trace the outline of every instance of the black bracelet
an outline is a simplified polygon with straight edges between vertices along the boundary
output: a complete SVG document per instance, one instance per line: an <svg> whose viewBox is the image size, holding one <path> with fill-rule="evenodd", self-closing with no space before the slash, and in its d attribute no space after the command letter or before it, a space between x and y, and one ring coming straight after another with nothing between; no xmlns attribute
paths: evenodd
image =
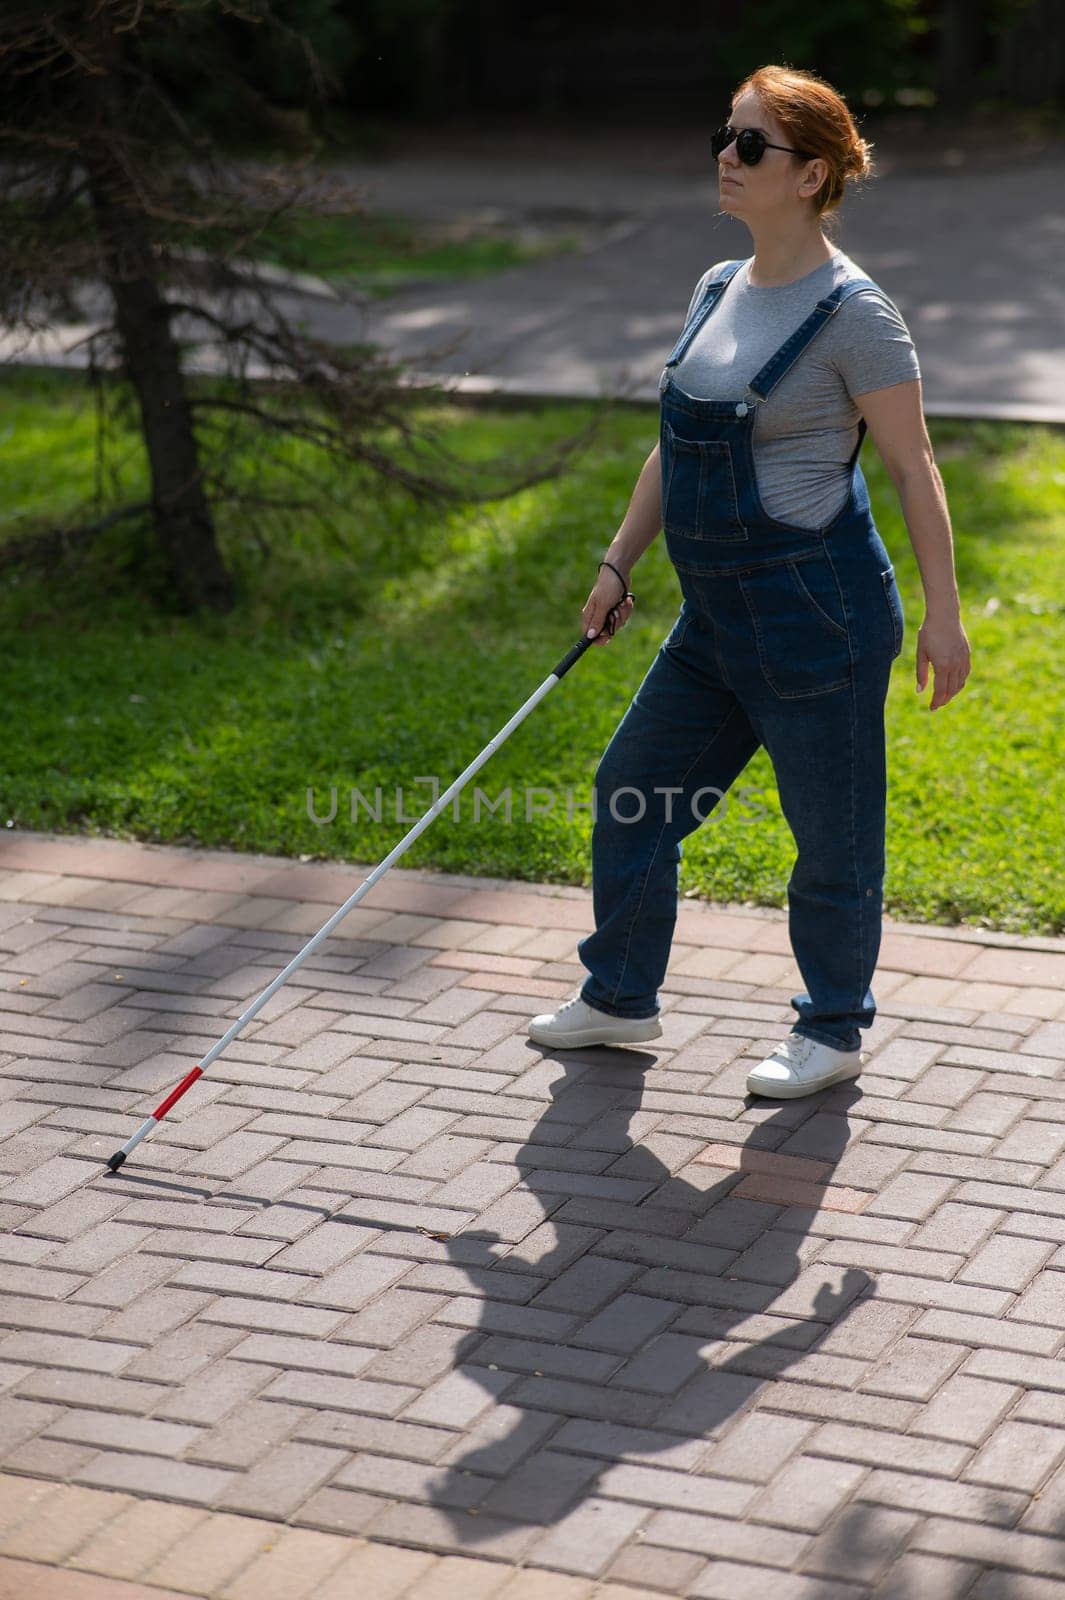
<svg viewBox="0 0 1065 1600"><path fill-rule="evenodd" d="M610 569L620 581L622 585L622 599L626 599L630 597L627 582L619 570L608 560L605 559L598 564L598 570L601 570L604 566Z"/></svg>
<svg viewBox="0 0 1065 1600"><path fill-rule="evenodd" d="M622 595L617 603L608 611L606 619L606 629L608 637L612 638L616 630L619 609L626 600L634 599L634 595L629 589L626 581L620 571L609 561L605 559L598 564L598 570L607 567L617 576L622 585Z"/></svg>

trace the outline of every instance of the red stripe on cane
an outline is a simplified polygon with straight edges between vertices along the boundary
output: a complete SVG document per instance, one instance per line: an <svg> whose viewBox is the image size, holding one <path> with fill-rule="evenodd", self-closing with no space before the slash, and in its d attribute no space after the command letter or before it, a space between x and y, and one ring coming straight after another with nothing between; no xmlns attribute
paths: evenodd
<svg viewBox="0 0 1065 1600"><path fill-rule="evenodd" d="M202 1067L196 1066L177 1086L152 1114L155 1121L161 1120L186 1091L202 1074Z"/></svg>

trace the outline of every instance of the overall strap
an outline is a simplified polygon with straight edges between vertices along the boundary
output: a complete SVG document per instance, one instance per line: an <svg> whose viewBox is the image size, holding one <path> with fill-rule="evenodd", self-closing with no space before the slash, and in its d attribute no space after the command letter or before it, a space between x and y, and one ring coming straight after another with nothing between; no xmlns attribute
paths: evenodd
<svg viewBox="0 0 1065 1600"><path fill-rule="evenodd" d="M705 285L702 299L685 325L677 342L665 363L666 368L677 364L700 328L712 312L732 277L745 264L742 259L725 263L716 277Z"/></svg>
<svg viewBox="0 0 1065 1600"><path fill-rule="evenodd" d="M749 388L761 399L765 400L817 335L838 311L845 300L855 293L869 288L880 289L870 278L851 279L838 286L820 301L802 324L769 359L750 382Z"/></svg>

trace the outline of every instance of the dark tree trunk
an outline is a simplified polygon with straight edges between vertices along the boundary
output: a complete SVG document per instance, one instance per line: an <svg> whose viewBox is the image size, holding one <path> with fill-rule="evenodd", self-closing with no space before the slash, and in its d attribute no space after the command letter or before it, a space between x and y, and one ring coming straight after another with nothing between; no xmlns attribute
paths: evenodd
<svg viewBox="0 0 1065 1600"><path fill-rule="evenodd" d="M218 550L213 523L202 482L199 453L171 321L171 313L160 286L158 270L144 218L125 197L128 180L116 155L123 139L121 88L117 70L118 44L103 7L98 14L100 54L110 71L89 81L93 102L92 130L83 155L108 286L113 298L126 369L139 403L151 476L153 520L180 601L190 609L228 610L234 601L233 585Z"/></svg>

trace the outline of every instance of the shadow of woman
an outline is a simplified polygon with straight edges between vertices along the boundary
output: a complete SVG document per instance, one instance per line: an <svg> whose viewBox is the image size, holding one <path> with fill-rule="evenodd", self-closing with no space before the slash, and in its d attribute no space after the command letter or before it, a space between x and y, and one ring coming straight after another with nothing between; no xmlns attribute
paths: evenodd
<svg viewBox="0 0 1065 1600"><path fill-rule="evenodd" d="M874 1283L864 1271L804 1265L804 1242L850 1134L846 1108L861 1097L853 1083L807 1099L779 1102L750 1096L739 1107L734 1129L749 1125L743 1143L660 1131L637 1143L630 1129L645 1092L642 1071L657 1064L648 1052L604 1048L556 1057L530 1047L530 1060L558 1066L549 1105L513 1159L545 1220L512 1245L487 1226L496 1208L448 1244L453 1261L474 1274L484 1339L463 1341L462 1369L496 1404L442 1459L429 1491L429 1502L448 1517L460 1548L492 1545L493 1553L519 1559L545 1530L595 1495L618 1464L647 1461L699 1474L732 1419L752 1406L763 1385L812 1352ZM727 1515L730 1483L699 1475L706 1496L693 1495L690 1510L709 1510L715 1483ZM628 1504L635 1526L647 1513L649 1502ZM492 1273L504 1274L505 1294L493 1298ZM712 1107L704 1121L720 1129Z"/></svg>

